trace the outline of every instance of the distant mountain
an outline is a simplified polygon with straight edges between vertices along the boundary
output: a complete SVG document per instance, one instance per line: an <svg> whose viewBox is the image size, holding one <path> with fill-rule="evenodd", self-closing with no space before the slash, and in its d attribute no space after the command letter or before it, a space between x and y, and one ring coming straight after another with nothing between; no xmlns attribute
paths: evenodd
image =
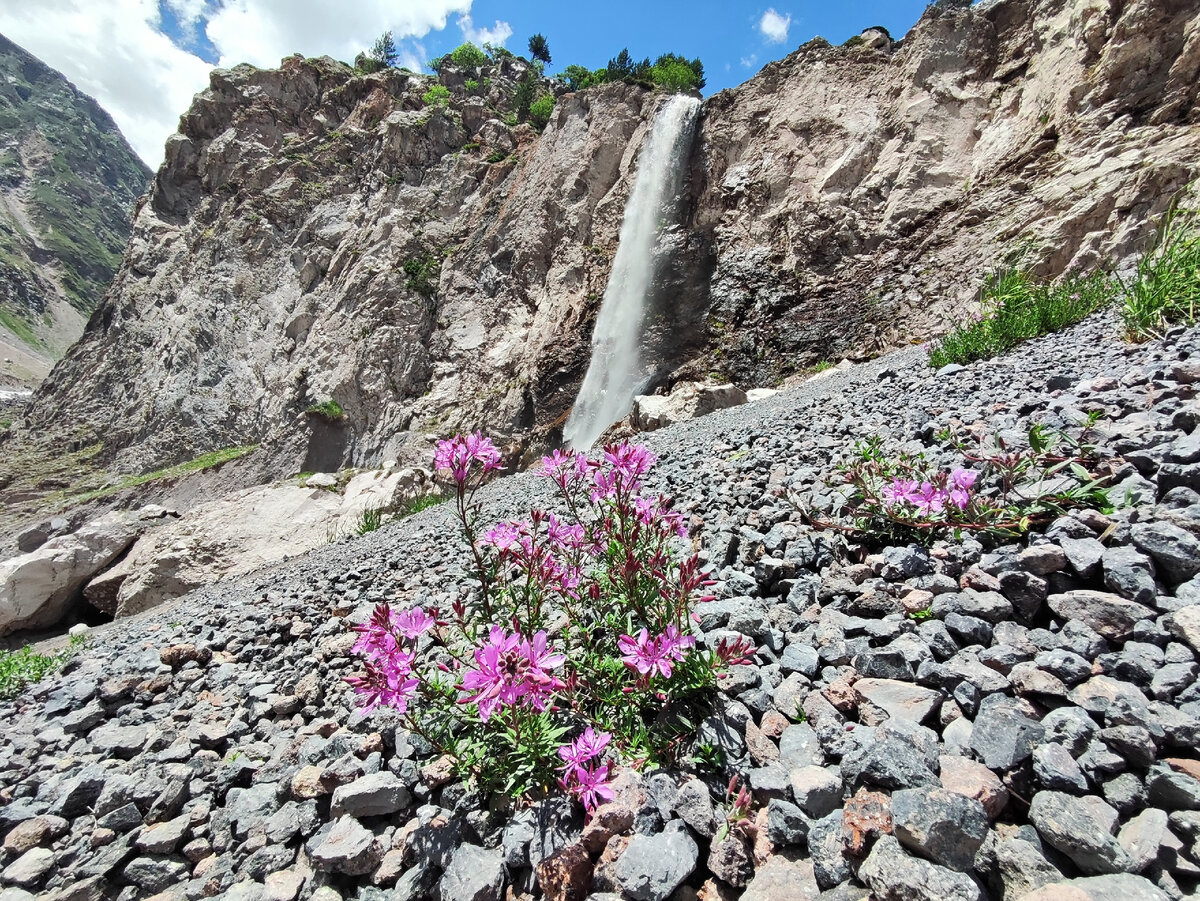
<svg viewBox="0 0 1200 901"><path fill-rule="evenodd" d="M147 190L152 174L130 147L107 112L58 73L0 35L0 387L36 383L82 331L87 316L97 306L120 263L129 234L134 202Z"/></svg>

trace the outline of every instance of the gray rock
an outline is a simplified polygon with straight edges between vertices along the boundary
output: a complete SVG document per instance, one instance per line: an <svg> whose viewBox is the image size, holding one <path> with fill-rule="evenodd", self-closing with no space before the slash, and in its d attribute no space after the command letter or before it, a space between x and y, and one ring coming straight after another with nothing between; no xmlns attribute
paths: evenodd
<svg viewBox="0 0 1200 901"><path fill-rule="evenodd" d="M832 889L850 877L850 863L846 856L842 835L842 811L838 810L811 824L808 839L808 849L813 862L815 877L819 887L823 890Z"/></svg>
<svg viewBox="0 0 1200 901"><path fill-rule="evenodd" d="M970 747L988 767L994 770L1010 770L1030 757L1035 746L1042 740L1045 730L1041 724L1029 718L1017 704L1008 701L987 706L980 711L974 722L970 739Z"/></svg>
<svg viewBox="0 0 1200 901"><path fill-rule="evenodd" d="M1150 803L1172 810L1200 810L1200 781L1182 773L1176 772L1165 766L1155 766L1150 770L1147 780L1147 791Z"/></svg>
<svg viewBox="0 0 1200 901"><path fill-rule="evenodd" d="M0 872L0 881L28 889L40 885L55 868L55 857L53 852L46 848L36 847L26 851Z"/></svg>
<svg viewBox="0 0 1200 901"><path fill-rule="evenodd" d="M438 886L441 901L501 901L504 897L504 888L506 881L506 873L501 851L497 849L489 850L473 844L463 844L456 851Z"/></svg>
<svg viewBox="0 0 1200 901"><path fill-rule="evenodd" d="M229 790L226 801L226 809L235 834L239 838L244 838L249 832L252 825L258 821L268 819L275 813L279 806L277 800L278 784L273 782L256 783L248 788L233 788Z"/></svg>
<svg viewBox="0 0 1200 901"><path fill-rule="evenodd" d="M1033 764L1034 776L1043 788L1054 791L1082 793L1088 791L1088 783L1081 768L1069 751L1061 744L1050 742L1038 746L1033 753Z"/></svg>
<svg viewBox="0 0 1200 901"><path fill-rule="evenodd" d="M182 840L189 827L190 820L189 816L185 815L163 823L159 823L144 830L138 835L134 842L134 846L140 851L152 854L169 854L173 852Z"/></svg>
<svg viewBox="0 0 1200 901"><path fill-rule="evenodd" d="M503 832L502 839L502 848L506 865L510 867L523 867L528 865L528 847L536 832L536 812L530 808L516 812L510 819Z"/></svg>
<svg viewBox="0 0 1200 901"><path fill-rule="evenodd" d="M788 726L780 737L780 762L789 769L813 765L823 765L825 758L817 734L807 722Z"/></svg>
<svg viewBox="0 0 1200 901"><path fill-rule="evenodd" d="M797 672L809 678L814 678L819 671L820 663L818 652L808 645L793 643L788 645L780 659L780 665L785 672Z"/></svg>
<svg viewBox="0 0 1200 901"><path fill-rule="evenodd" d="M1090 801L1051 791L1041 791L1035 795L1030 806L1029 817L1043 840L1069 858L1085 873L1116 873L1129 871L1134 863L1111 832L1110 824L1116 820L1116 812L1093 796ZM1097 811L1097 805L1102 805L1106 810Z"/></svg>
<svg viewBox="0 0 1200 901"><path fill-rule="evenodd" d="M718 819L707 787L700 779L692 778L679 787L673 800L673 810L679 817L699 834L710 839L716 832Z"/></svg>
<svg viewBox="0 0 1200 901"><path fill-rule="evenodd" d="M985 901L985 896L977 883L968 875L905 854L895 837L884 835L876 843L870 854L858 870L858 878L868 886L879 901Z"/></svg>
<svg viewBox="0 0 1200 901"><path fill-rule="evenodd" d="M975 855L988 832L988 817L982 804L977 800L943 789L920 789L893 791L891 802L894 833L901 844L910 850L940 865L964 872L971 870Z"/></svg>
<svg viewBox="0 0 1200 901"><path fill-rule="evenodd" d="M181 859L166 857L136 857L123 868L122 875L127 881L139 887L148 895L156 894L185 879L190 868L187 862Z"/></svg>
<svg viewBox="0 0 1200 901"><path fill-rule="evenodd" d="M1148 808L1129 820L1120 830L1117 839L1132 861L1132 869L1136 872L1143 872L1157 859L1168 825L1168 816L1165 811L1154 808Z"/></svg>
<svg viewBox="0 0 1200 901"><path fill-rule="evenodd" d="M809 836L810 821L796 805L780 799L770 799L767 808L767 824L768 838L775 847L785 847L803 844Z"/></svg>
<svg viewBox="0 0 1200 901"><path fill-rule="evenodd" d="M1056 616L1064 620L1077 620L1084 623L1103 637L1112 640L1124 641L1131 635L1137 623L1145 619L1154 619L1155 613L1150 608L1107 592L1079 589L1073 591L1048 596L1047 603ZM1153 597L1152 591L1148 599Z"/></svg>
<svg viewBox="0 0 1200 901"><path fill-rule="evenodd" d="M977 858L1002 886L1004 898L1023 898L1029 893L1044 885L1061 880L1063 874L1046 859L1041 847L1041 843L1035 831L1031 841L1021 837L1000 838L996 833L992 833L981 848Z"/></svg>
<svg viewBox="0 0 1200 901"><path fill-rule="evenodd" d="M1090 580L1099 577L1102 572L1102 560L1106 547L1093 537L1076 538L1064 537L1059 539L1059 543L1072 569L1082 578Z"/></svg>
<svg viewBox="0 0 1200 901"><path fill-rule="evenodd" d="M1152 557L1158 570L1171 583L1186 582L1200 572L1200 542L1189 532L1175 525L1165 522L1135 523L1130 532L1134 544Z"/></svg>
<svg viewBox="0 0 1200 901"><path fill-rule="evenodd" d="M836 769L816 766L806 766L792 769L790 775L792 794L796 806L810 818L821 819L842 805L842 776Z"/></svg>
<svg viewBox="0 0 1200 901"><path fill-rule="evenodd" d="M891 789L897 789L939 785L938 778L923 754L908 742L894 735L883 735L877 739L854 747L842 759L841 768L844 784L852 790L863 784Z"/></svg>
<svg viewBox="0 0 1200 901"><path fill-rule="evenodd" d="M1068 898L1072 901L1169 901L1170 896L1149 880L1137 875L1123 873L1117 874L1079 878L1046 884L1037 891L1025 896L1021 901L1061 901Z"/></svg>
<svg viewBox="0 0 1200 901"><path fill-rule="evenodd" d="M404 783L391 772L382 771L366 775L348 784L336 788L332 797L330 814L334 819L345 814L356 817L375 816L394 813L407 807L411 801L411 795Z"/></svg>
<svg viewBox="0 0 1200 901"><path fill-rule="evenodd" d="M345 816L333 822L332 827L324 837L312 850L313 863L318 869L339 872L354 876L363 875L373 871L383 857L383 849L373 833L365 828L353 817Z"/></svg>
<svg viewBox="0 0 1200 901"><path fill-rule="evenodd" d="M639 834L633 836L614 868L614 878L624 896L641 901L662 901L690 876L698 862L699 850L690 836L684 830L672 830L649 836Z"/></svg>

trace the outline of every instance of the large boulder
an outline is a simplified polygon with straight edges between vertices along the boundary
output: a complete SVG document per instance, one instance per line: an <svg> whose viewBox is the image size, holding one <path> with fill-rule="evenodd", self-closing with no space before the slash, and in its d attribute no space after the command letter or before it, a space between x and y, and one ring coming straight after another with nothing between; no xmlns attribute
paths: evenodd
<svg viewBox="0 0 1200 901"><path fill-rule="evenodd" d="M731 384L716 385L687 382L679 385L668 395L642 395L635 398L630 418L631 425L638 431L651 431L727 408L747 403L747 392Z"/></svg>
<svg viewBox="0 0 1200 901"><path fill-rule="evenodd" d="M145 527L145 522L136 514L112 513L86 524L73 533L53 538L34 551L0 562L0 636L18 630L50 627L58 623L79 598L81 590L88 580L107 566L131 545Z"/></svg>

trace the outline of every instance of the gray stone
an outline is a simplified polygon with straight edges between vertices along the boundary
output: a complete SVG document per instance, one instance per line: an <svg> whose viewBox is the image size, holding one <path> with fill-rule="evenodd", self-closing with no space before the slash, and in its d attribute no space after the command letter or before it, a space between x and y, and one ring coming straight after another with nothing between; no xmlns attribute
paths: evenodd
<svg viewBox="0 0 1200 901"><path fill-rule="evenodd" d="M1170 901L1171 897L1149 880L1133 874L1123 873L1109 875L1085 877L1046 884L1036 891L1024 896L1020 901L1099 901Z"/></svg>
<svg viewBox="0 0 1200 901"><path fill-rule="evenodd" d="M1059 539L1059 543L1072 569L1082 578L1090 580L1099 577L1102 572L1102 560L1106 547L1093 537L1076 538L1064 537Z"/></svg>
<svg viewBox="0 0 1200 901"><path fill-rule="evenodd" d="M885 835L879 838L871 852L858 870L858 878L872 890L873 896L881 901L985 901L985 896L979 886L970 876L906 854L894 836Z"/></svg>
<svg viewBox="0 0 1200 901"><path fill-rule="evenodd" d="M137 886L149 895L164 891L167 888L184 880L190 868L185 860L167 857L136 857L124 867L122 874L127 881Z"/></svg>
<svg viewBox="0 0 1200 901"><path fill-rule="evenodd" d="M1063 874L1047 860L1035 831L1031 841L1021 837L1000 838L997 833L992 833L981 849L977 859L998 878L1004 890L1003 897L1019 899L1043 885L1061 880Z"/></svg>
<svg viewBox="0 0 1200 901"><path fill-rule="evenodd" d="M24 888L32 888L38 886L49 876L55 865L55 857L51 849L36 847L25 852L0 872L0 881Z"/></svg>
<svg viewBox="0 0 1200 901"><path fill-rule="evenodd" d="M1042 725L1026 716L1020 707L1013 702L1004 702L990 705L980 711L974 722L969 745L988 767L994 770L1010 770L1030 757L1034 748L1041 740L1046 730Z"/></svg>
<svg viewBox="0 0 1200 901"><path fill-rule="evenodd" d="M1155 572L1152 560L1132 546L1120 545L1106 549L1102 562L1103 570L1103 582L1107 588L1125 598L1144 604L1152 603L1157 593L1155 581Z"/></svg>
<svg viewBox="0 0 1200 901"><path fill-rule="evenodd" d="M366 775L334 790L331 801L331 816L337 818L345 814L356 817L384 815L394 813L407 807L411 801L410 792L400 779L387 770Z"/></svg>
<svg viewBox="0 0 1200 901"><path fill-rule="evenodd" d="M1150 803L1172 810L1200 810L1200 781L1183 773L1176 772L1165 766L1155 766L1150 770L1147 780L1147 791Z"/></svg>
<svg viewBox="0 0 1200 901"><path fill-rule="evenodd" d="M787 726L780 737L780 762L788 769L812 765L823 765L825 758L817 734L811 726L806 723Z"/></svg>
<svg viewBox="0 0 1200 901"><path fill-rule="evenodd" d="M919 788L892 792L891 803L894 833L901 844L910 850L940 865L964 872L971 870L975 855L988 832L988 819L985 809L979 801L948 790Z"/></svg>
<svg viewBox="0 0 1200 901"><path fill-rule="evenodd" d="M813 862L815 877L819 887L823 890L832 889L850 877L850 863L846 856L842 835L843 812L838 810L810 825L808 840L808 850Z"/></svg>
<svg viewBox="0 0 1200 901"><path fill-rule="evenodd" d="M780 665L785 672L797 672L809 678L814 678L819 671L820 663L818 652L810 646L797 643L792 643L787 646L780 659Z"/></svg>
<svg viewBox="0 0 1200 901"><path fill-rule="evenodd" d="M1190 605L1172 613L1167 617L1166 624L1171 634L1188 645L1196 652L1200 652L1200 605Z"/></svg>
<svg viewBox="0 0 1200 901"><path fill-rule="evenodd" d="M1200 572L1200 542L1189 532L1175 525L1165 522L1136 523L1132 526L1130 534L1135 545L1153 558L1157 570L1171 583L1186 582Z"/></svg>
<svg viewBox="0 0 1200 901"><path fill-rule="evenodd" d="M823 818L841 805L842 795L842 777L836 769L813 766L807 766L791 769L790 774L792 793L796 806L809 817L815 819Z"/></svg>
<svg viewBox="0 0 1200 901"><path fill-rule="evenodd" d="M1088 783L1079 765L1065 746L1054 742L1038 745L1033 752L1033 767L1035 778L1043 788L1055 791L1082 793L1088 791Z"/></svg>
<svg viewBox="0 0 1200 901"><path fill-rule="evenodd" d="M463 844L456 851L438 887L441 901L502 901L506 877L502 853L499 849L489 850L473 844Z"/></svg>
<svg viewBox="0 0 1200 901"><path fill-rule="evenodd" d="M185 815L169 821L151 826L141 832L134 841L134 846L140 851L153 854L171 854L180 843L188 829L190 820L189 816Z"/></svg>
<svg viewBox="0 0 1200 901"><path fill-rule="evenodd" d="M1081 799L1057 792L1041 791L1035 795L1030 806L1029 817L1043 840L1073 861L1083 872L1092 874L1125 872L1131 869L1132 861L1111 832L1110 823L1116 821L1116 812L1104 805L1111 814L1111 821L1098 812L1095 806ZM1104 803L1093 797L1095 804Z"/></svg>
<svg viewBox="0 0 1200 901"><path fill-rule="evenodd" d="M1051 595L1047 598L1047 604L1059 619L1081 621L1106 639L1124 641L1130 636L1138 622L1145 619L1153 619L1156 613L1150 608L1107 592L1080 589L1064 593Z"/></svg>
<svg viewBox="0 0 1200 901"><path fill-rule="evenodd" d="M638 834L633 836L614 868L614 878L624 896L641 901L663 901L695 871L699 856L699 849L685 830L672 830L650 836Z"/></svg>
<svg viewBox="0 0 1200 901"><path fill-rule="evenodd" d="M799 845L805 842L809 835L810 821L796 805L780 799L770 799L767 808L767 831L769 840L776 847Z"/></svg>
<svg viewBox="0 0 1200 901"><path fill-rule="evenodd" d="M245 789L235 787L229 790L226 801L226 810L237 837L244 839L253 824L261 820L269 819L278 809L277 796L278 784L273 782L256 783Z"/></svg>
<svg viewBox="0 0 1200 901"><path fill-rule="evenodd" d="M843 780L846 786L853 789L863 784L891 789L897 789L939 785L939 780L924 755L908 742L894 735L883 735L875 740L853 747L842 759L841 768Z"/></svg>
<svg viewBox="0 0 1200 901"><path fill-rule="evenodd" d="M1154 808L1148 808L1132 818L1118 832L1118 841L1132 861L1132 871L1142 872L1156 860L1168 826L1168 815L1165 811Z"/></svg>
<svg viewBox="0 0 1200 901"><path fill-rule="evenodd" d="M923 722L942 704L943 696L941 692L898 680L886 679L865 678L857 681L854 686L855 691L861 699L867 701L884 710L889 716L919 723Z"/></svg>
<svg viewBox="0 0 1200 901"><path fill-rule="evenodd" d="M383 848L373 834L352 817L345 816L332 822L332 827L312 849L312 860L317 869L339 872L354 876L363 875L373 871L383 857Z"/></svg>
<svg viewBox="0 0 1200 901"><path fill-rule="evenodd" d="M699 834L710 839L717 830L717 816L707 786L699 779L691 778L678 788L673 801L673 810L679 817Z"/></svg>

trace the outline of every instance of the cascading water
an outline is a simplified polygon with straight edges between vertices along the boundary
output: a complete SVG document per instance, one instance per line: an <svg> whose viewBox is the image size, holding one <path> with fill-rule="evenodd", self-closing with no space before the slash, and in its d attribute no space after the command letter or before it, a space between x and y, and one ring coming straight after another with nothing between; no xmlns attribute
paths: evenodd
<svg viewBox="0 0 1200 901"><path fill-rule="evenodd" d="M613 423L630 411L634 398L645 385L647 374L642 370L641 341L646 301L665 255L658 245L663 227L674 222L687 158L692 143L700 100L678 94L660 109L640 157L634 186L624 212L618 248L593 332L591 360L576 401L564 429L565 442L574 449L585 450Z"/></svg>

